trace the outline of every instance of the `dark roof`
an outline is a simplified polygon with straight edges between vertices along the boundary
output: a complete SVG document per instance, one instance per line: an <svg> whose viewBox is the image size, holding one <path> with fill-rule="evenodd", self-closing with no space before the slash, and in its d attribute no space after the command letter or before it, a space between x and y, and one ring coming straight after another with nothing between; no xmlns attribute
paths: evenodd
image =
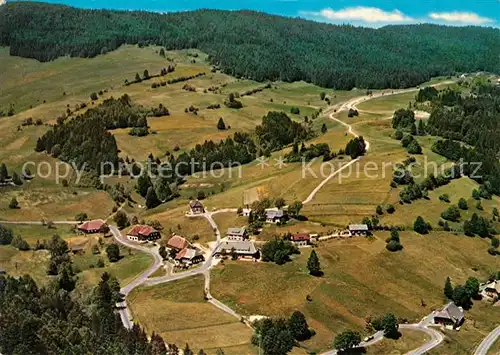
<svg viewBox="0 0 500 355"><path fill-rule="evenodd" d="M203 206L201 202L197 200L193 200L195 201L190 201L190 207L193 208L203 208Z"/></svg>
<svg viewBox="0 0 500 355"><path fill-rule="evenodd" d="M450 302L441 310L437 313L436 317L446 319L452 320L455 323L460 323L464 318L464 313L462 309L457 306L454 302Z"/></svg>

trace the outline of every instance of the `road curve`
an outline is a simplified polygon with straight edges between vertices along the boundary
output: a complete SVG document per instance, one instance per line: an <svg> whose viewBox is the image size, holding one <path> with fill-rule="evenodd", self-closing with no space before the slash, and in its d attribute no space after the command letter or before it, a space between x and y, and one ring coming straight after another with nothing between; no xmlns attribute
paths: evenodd
<svg viewBox="0 0 500 355"><path fill-rule="evenodd" d="M489 352L488 351L490 348L500 336L500 326L496 328L486 336L477 348L474 353L474 355L485 355Z"/></svg>
<svg viewBox="0 0 500 355"><path fill-rule="evenodd" d="M431 339L427 342L416 349L415 349L405 354L407 355L422 355L426 353L430 350L439 345L444 339L443 335L438 331L434 329L425 326L421 324L401 324L398 329L408 329L412 330L425 332L429 335Z"/></svg>

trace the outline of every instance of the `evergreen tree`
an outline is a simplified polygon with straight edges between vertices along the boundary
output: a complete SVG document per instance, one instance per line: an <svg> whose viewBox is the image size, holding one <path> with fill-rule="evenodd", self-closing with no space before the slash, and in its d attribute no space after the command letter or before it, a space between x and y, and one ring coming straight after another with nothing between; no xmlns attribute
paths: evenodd
<svg viewBox="0 0 500 355"><path fill-rule="evenodd" d="M136 73L135 78L135 82L141 82L142 80L139 74L140 73Z"/></svg>
<svg viewBox="0 0 500 355"><path fill-rule="evenodd" d="M10 202L8 207L11 209L15 209L19 208L19 204L16 198L14 197L13 197Z"/></svg>
<svg viewBox="0 0 500 355"><path fill-rule="evenodd" d="M326 125L324 122L321 128L321 132L324 134L327 133L327 129L328 130Z"/></svg>
<svg viewBox="0 0 500 355"><path fill-rule="evenodd" d="M147 171L144 171L142 175L137 179L136 187L136 191L143 197L146 197L147 194L149 189L152 185L151 180Z"/></svg>
<svg viewBox="0 0 500 355"><path fill-rule="evenodd" d="M448 299L452 299L453 297L453 290L454 290L449 277L447 277L445 282L444 289L444 294Z"/></svg>
<svg viewBox="0 0 500 355"><path fill-rule="evenodd" d="M315 251L316 250L312 250L309 258L307 263L307 267L309 271L310 274L314 276L321 276L322 272L321 271L319 259Z"/></svg>
<svg viewBox="0 0 500 355"><path fill-rule="evenodd" d="M378 215L382 215L384 213L383 210L383 209L381 205L378 205L376 208L376 212Z"/></svg>
<svg viewBox="0 0 500 355"><path fill-rule="evenodd" d="M220 130L225 130L226 128L225 122L224 121L222 117L220 117L218 122L217 124L217 128Z"/></svg>
<svg viewBox="0 0 500 355"><path fill-rule="evenodd" d="M304 314L296 310L290 317L288 326L292 335L296 340L301 341L308 339L310 336L310 332L309 327L305 318Z"/></svg>
<svg viewBox="0 0 500 355"><path fill-rule="evenodd" d="M122 229L128 226L129 225L129 221L128 217L126 213L122 211L119 211L115 214L114 219L115 223L117 224L118 228Z"/></svg>
<svg viewBox="0 0 500 355"><path fill-rule="evenodd" d="M12 177L12 182L17 186L21 186L23 183L21 179L17 173L15 172L13 172Z"/></svg>
<svg viewBox="0 0 500 355"><path fill-rule="evenodd" d="M463 210L467 210L468 209L468 205L466 200L464 198L460 198L459 202L458 203L458 207Z"/></svg>
<svg viewBox="0 0 500 355"><path fill-rule="evenodd" d="M8 176L8 171L6 166L3 162L0 166L0 182L5 182L7 180Z"/></svg>
<svg viewBox="0 0 500 355"><path fill-rule="evenodd" d="M150 77L148 70L144 70L143 77L145 80L149 79Z"/></svg>
<svg viewBox="0 0 500 355"><path fill-rule="evenodd" d="M146 201L145 203L147 208L149 209L154 208L161 204L161 202L158 198L154 189L152 186L150 186L147 192L146 197Z"/></svg>

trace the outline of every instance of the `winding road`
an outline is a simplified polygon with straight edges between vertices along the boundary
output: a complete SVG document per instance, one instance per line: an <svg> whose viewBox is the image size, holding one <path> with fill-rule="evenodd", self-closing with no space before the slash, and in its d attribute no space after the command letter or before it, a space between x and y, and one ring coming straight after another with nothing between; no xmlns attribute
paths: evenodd
<svg viewBox="0 0 500 355"><path fill-rule="evenodd" d="M125 246L151 255L155 262L146 270L140 274L132 281L121 289L121 293L126 297L132 290L141 285L153 286L201 274L205 277L205 290L208 301L219 309L239 319L243 318L229 307L214 298L210 293L210 270L213 266L213 253L221 241L221 235L217 225L212 216L218 213L236 212L236 209L223 209L187 217L202 217L206 219L213 229L216 236L216 242L212 248L205 262L196 268L187 271L160 277L149 277L164 263L158 252L158 247L147 247L131 242L114 226L110 224L110 230L115 240ZM401 324L399 329L410 329L425 332L430 336L430 340L418 348L409 352L410 355L421 355L440 344L443 340L443 335L438 331L429 327L432 320L432 314L423 319L419 324ZM331 107L330 110L336 107L338 111L329 113L329 118L345 126L350 134L356 137L358 136L351 126L335 117L337 113L351 108L355 108L357 104L379 97L399 94L418 90L418 88L395 90L391 92L377 93L370 96L360 96L347 101L340 105ZM359 161L361 157L347 163L321 181L302 203L306 204L313 200L317 193L334 177L351 165ZM500 336L500 325L484 339L473 355L486 355L487 351ZM132 319L125 300L117 305L123 325L130 329L133 324ZM383 332L376 332L372 340L360 343L360 347L366 347L383 340ZM34 222L26 221L0 221L0 224L42 224L41 221ZM77 224L77 221L54 221L53 224ZM338 353L334 350L323 353L322 355L333 355ZM367 152L371 144L365 140Z"/></svg>

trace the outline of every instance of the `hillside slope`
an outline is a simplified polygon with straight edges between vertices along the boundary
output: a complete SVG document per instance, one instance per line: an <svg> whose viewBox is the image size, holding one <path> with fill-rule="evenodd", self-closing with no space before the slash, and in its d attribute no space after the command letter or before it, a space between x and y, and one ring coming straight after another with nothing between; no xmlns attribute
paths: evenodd
<svg viewBox="0 0 500 355"><path fill-rule="evenodd" d="M166 14L126 11L86 10L42 3L15 2L7 4L0 9L0 45L10 46L11 54L46 61L62 56L90 57L113 50L123 44L159 44L169 49L198 48L208 53L213 63L229 74L251 78L259 81L268 79L289 81L304 80L322 86L340 89L402 87L414 86L436 75L448 75L455 72L487 70L500 73L499 55L500 29L474 27L450 27L431 25L388 26L380 29L357 28L350 26L337 26L249 11L230 11L204 10Z"/></svg>

